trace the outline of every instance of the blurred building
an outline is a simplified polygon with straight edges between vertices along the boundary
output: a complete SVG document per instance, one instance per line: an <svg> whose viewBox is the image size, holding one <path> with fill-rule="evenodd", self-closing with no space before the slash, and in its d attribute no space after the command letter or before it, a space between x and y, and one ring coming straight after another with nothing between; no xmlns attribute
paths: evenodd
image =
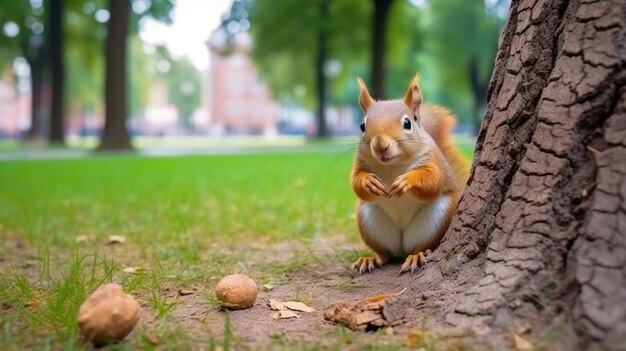
<svg viewBox="0 0 626 351"><path fill-rule="evenodd" d="M10 69L0 73L0 137L18 137L30 127L30 92L19 94L15 83L14 77Z"/></svg>
<svg viewBox="0 0 626 351"><path fill-rule="evenodd" d="M212 35L208 43L211 63L209 75L210 112L210 129L213 134L253 134L276 135L278 129L277 108L265 83L259 79L259 74L249 56L251 45L250 36L246 33L241 33L236 36L232 47L226 47L225 33L217 29ZM225 50L229 50L228 55Z"/></svg>

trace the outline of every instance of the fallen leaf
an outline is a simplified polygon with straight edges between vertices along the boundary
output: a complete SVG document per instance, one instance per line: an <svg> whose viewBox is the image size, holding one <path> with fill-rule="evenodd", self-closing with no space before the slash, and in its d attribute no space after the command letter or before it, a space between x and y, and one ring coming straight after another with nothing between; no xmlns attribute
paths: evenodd
<svg viewBox="0 0 626 351"><path fill-rule="evenodd" d="M273 316L274 319L283 319L296 318L300 318L297 314L291 311L287 310L278 310Z"/></svg>
<svg viewBox="0 0 626 351"><path fill-rule="evenodd" d="M368 303L373 303L380 302L389 298L401 295L406 289L407 288L404 289L398 293L380 294L376 294L365 298L364 300Z"/></svg>
<svg viewBox="0 0 626 351"><path fill-rule="evenodd" d="M514 333L513 336L515 348L516 351L529 351L534 349L532 343L531 343L525 339Z"/></svg>
<svg viewBox="0 0 626 351"><path fill-rule="evenodd" d="M310 313L315 311L314 309L301 302L292 301L284 302L284 306L289 309L303 312Z"/></svg>
<svg viewBox="0 0 626 351"><path fill-rule="evenodd" d="M356 315L355 320L357 325L367 324L371 322L376 320L381 319L382 316L378 313L376 313L372 311L365 311Z"/></svg>
<svg viewBox="0 0 626 351"><path fill-rule="evenodd" d="M78 243L89 242L90 240L89 236L85 235L80 235L75 238L75 242Z"/></svg>
<svg viewBox="0 0 626 351"><path fill-rule="evenodd" d="M283 310L285 307L283 302L272 299L270 299L269 302L269 307L273 310Z"/></svg>
<svg viewBox="0 0 626 351"><path fill-rule="evenodd" d="M133 274L137 274L145 272L145 268L144 268L140 266L135 266L133 267L128 267L123 269L122 271L126 273Z"/></svg>
<svg viewBox="0 0 626 351"><path fill-rule="evenodd" d="M26 303L25 303L24 307L31 308L35 308L40 306L41 304L40 300L34 299L30 301L29 301Z"/></svg>
<svg viewBox="0 0 626 351"><path fill-rule="evenodd" d="M423 332L419 331L412 331L405 336L404 341L405 345L410 347L414 347L417 346L424 336Z"/></svg>
<svg viewBox="0 0 626 351"><path fill-rule="evenodd" d="M116 244L123 244L126 242L126 238L124 236L118 235L110 235L107 240L107 244L111 245Z"/></svg>
<svg viewBox="0 0 626 351"><path fill-rule="evenodd" d="M195 291L190 289L180 289L179 288L178 293L181 296L185 296L194 294Z"/></svg>

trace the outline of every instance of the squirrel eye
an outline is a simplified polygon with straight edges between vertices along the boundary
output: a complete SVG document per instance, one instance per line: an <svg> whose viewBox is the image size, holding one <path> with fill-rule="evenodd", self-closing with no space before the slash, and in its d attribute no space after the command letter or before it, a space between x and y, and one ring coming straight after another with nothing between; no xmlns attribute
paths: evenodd
<svg viewBox="0 0 626 351"><path fill-rule="evenodd" d="M365 121L364 121L360 123L360 129L363 134L365 131Z"/></svg>
<svg viewBox="0 0 626 351"><path fill-rule="evenodd" d="M407 117L405 116L403 119L403 128L406 130L410 130L412 125L411 124L411 120Z"/></svg>

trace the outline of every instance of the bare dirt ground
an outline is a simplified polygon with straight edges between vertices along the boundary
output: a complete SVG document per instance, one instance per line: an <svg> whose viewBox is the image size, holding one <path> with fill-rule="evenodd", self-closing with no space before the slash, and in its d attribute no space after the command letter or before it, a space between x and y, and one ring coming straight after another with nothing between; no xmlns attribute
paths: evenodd
<svg viewBox="0 0 626 351"><path fill-rule="evenodd" d="M301 349L326 349L359 350L363 349L492 350L524 349L514 343L513 334L520 335L531 340L536 333L532 325L519 325L514 328L480 327L462 328L458 322L447 317L464 289L463 280L447 281L441 277L440 262L430 262L414 274L399 274L400 263L393 263L367 274L356 275L349 268L350 263L345 254L351 250L349 245L327 241L320 241L295 247L293 243L263 244L263 250L254 250L245 257L249 269L246 273L256 281L259 290L255 305L247 310L229 311L210 301L214 284L194 282L181 293L181 287L168 283L160 286L157 293L166 300L176 303L166 319L159 317L146 290L139 290L135 295L143 309L140 324L124 343L133 348L145 348L146 340L157 349L179 348L171 343L167 330L184 331L184 347L199 350L221 349L228 348L238 350ZM355 331L325 319L325 311L335 304L351 305L381 294L399 294L384 301L387 305L396 310L394 320L386 321L382 327ZM37 282L41 267L36 259L37 254L18 242L12 242L15 255L4 255L0 261L0 268L17 267L31 282ZM271 299L282 301L300 301L315 309L313 313L297 312L298 318L274 319L275 311L268 306ZM259 277L266 275L267 267L278 268L291 265L300 255L309 255L306 260L286 271L283 280L264 287ZM554 349L554 344L535 340L535 349Z"/></svg>

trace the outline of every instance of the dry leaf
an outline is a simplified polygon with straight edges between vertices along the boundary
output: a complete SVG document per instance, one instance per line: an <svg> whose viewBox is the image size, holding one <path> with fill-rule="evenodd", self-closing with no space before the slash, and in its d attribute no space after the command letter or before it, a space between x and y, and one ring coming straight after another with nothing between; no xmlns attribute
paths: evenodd
<svg viewBox="0 0 626 351"><path fill-rule="evenodd" d="M373 303L380 302L389 298L401 295L406 289L407 288L404 289L398 293L382 294L376 294L365 298L364 300L368 303Z"/></svg>
<svg viewBox="0 0 626 351"><path fill-rule="evenodd" d="M116 244L123 244L126 242L126 238L124 236L118 235L110 235L107 240L107 244L111 245Z"/></svg>
<svg viewBox="0 0 626 351"><path fill-rule="evenodd" d="M419 331L412 331L405 336L404 341L405 345L410 347L414 347L418 345L420 341L424 336L423 332Z"/></svg>
<svg viewBox="0 0 626 351"><path fill-rule="evenodd" d="M85 235L80 235L75 238L75 242L78 243L89 242L90 240L89 236Z"/></svg>
<svg viewBox="0 0 626 351"><path fill-rule="evenodd" d="M285 307L283 302L272 299L270 299L269 302L269 307L273 310L283 310Z"/></svg>
<svg viewBox="0 0 626 351"><path fill-rule="evenodd" d="M532 343L514 333L513 336L515 348L516 351L529 351L534 349Z"/></svg>
<svg viewBox="0 0 626 351"><path fill-rule="evenodd" d="M41 306L41 302L39 300L35 299L34 299L30 301L29 301L26 303L25 303L24 307L31 308L35 308Z"/></svg>
<svg viewBox="0 0 626 351"><path fill-rule="evenodd" d="M292 310L310 313L315 311L314 309L301 302L291 301L289 301L284 303L284 307L285 307Z"/></svg>
<svg viewBox="0 0 626 351"><path fill-rule="evenodd" d="M295 313L291 311L287 310L281 310L277 312L273 315L274 320L275 319L284 319L295 318L299 318L299 316Z"/></svg>
<svg viewBox="0 0 626 351"><path fill-rule="evenodd" d="M122 271L126 273L133 274L137 274L145 272L145 268L144 268L140 266L135 266L133 267L128 267L123 269Z"/></svg>
<svg viewBox="0 0 626 351"><path fill-rule="evenodd" d="M179 288L178 293L181 296L185 296L194 294L195 291L190 289L180 289Z"/></svg>

